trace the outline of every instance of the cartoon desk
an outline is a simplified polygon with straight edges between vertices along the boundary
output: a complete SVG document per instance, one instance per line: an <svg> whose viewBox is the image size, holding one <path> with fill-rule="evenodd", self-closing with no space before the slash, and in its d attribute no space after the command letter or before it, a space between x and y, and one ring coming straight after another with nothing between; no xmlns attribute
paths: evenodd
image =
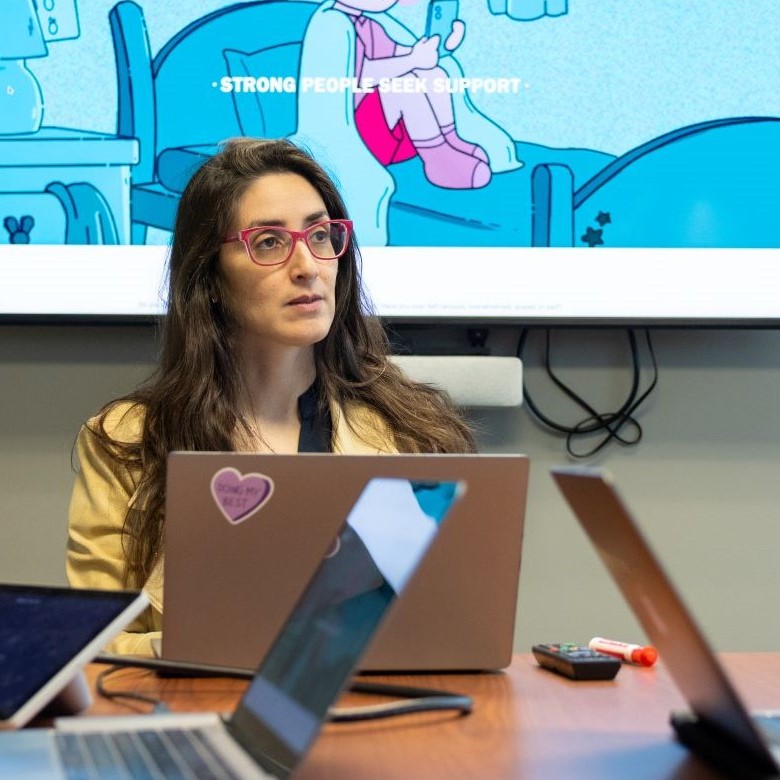
<svg viewBox="0 0 780 780"><path fill-rule="evenodd" d="M138 141L132 138L120 138L102 133L45 126L33 134L0 136L0 222L4 227L0 232L0 243L102 243L107 244L130 243L130 169L139 159Z"/></svg>

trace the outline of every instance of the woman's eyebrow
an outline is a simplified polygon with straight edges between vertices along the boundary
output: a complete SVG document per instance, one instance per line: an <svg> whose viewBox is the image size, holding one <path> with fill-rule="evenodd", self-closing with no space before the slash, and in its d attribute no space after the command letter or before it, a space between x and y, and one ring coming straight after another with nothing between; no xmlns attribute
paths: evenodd
<svg viewBox="0 0 780 780"><path fill-rule="evenodd" d="M275 227L284 227L287 221L282 219L254 219L246 227L248 228L264 226ZM312 224L324 219L328 219L328 214L326 210L321 210L305 216L303 220L305 224Z"/></svg>
<svg viewBox="0 0 780 780"><path fill-rule="evenodd" d="M327 211L323 209L307 216L305 220L309 224L317 222L329 218Z"/></svg>

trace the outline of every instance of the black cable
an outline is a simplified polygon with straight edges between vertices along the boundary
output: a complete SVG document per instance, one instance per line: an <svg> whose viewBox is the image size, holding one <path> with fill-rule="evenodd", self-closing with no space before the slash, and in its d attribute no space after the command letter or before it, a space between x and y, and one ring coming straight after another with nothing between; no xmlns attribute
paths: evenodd
<svg viewBox="0 0 780 780"><path fill-rule="evenodd" d="M330 707L328 719L332 722L350 722L398 716L416 712L456 710L465 715L473 711L473 701L469 696L433 689L381 683L353 682L349 690L353 692L396 697L403 697L396 701L372 705L366 705L355 707Z"/></svg>
<svg viewBox="0 0 780 780"><path fill-rule="evenodd" d="M457 710L463 714L471 713L474 705L470 697L441 690L372 682L353 682L350 687L351 692L386 696L401 697L400 701L354 707L330 707L328 719L332 722L346 722L396 716L417 712L440 710ZM112 665L98 675L96 686L98 694L108 699L129 698L153 704L156 712L167 711L165 703L153 697L129 691L107 690L103 680L121 668L132 667L150 669L164 675L189 676L217 676L253 679L255 672L240 668L198 664L154 658L115 655L103 653L95 657L95 663L106 663Z"/></svg>
<svg viewBox="0 0 780 780"><path fill-rule="evenodd" d="M658 368L649 330L643 331L653 371L650 385L640 394L641 364L636 332L632 329L627 330L632 363L632 382L628 395L618 410L611 412L598 412L557 376L552 367L550 329L545 331L545 369L552 382L569 398L588 415L573 426L556 422L542 412L524 385L523 392L524 401L536 420L547 428L566 435L566 450L574 458L585 458L594 455L612 441L628 446L635 445L641 440L643 433L642 427L633 415L656 386L658 378ZM579 437L592 435L601 432L605 433L600 441L589 450L582 452L575 451L574 442ZM522 360L529 329L523 329L518 340L517 355ZM626 425L633 429L633 435L627 435L623 432Z"/></svg>
<svg viewBox="0 0 780 780"><path fill-rule="evenodd" d="M127 666L155 670L160 676L207 677L227 677L243 679L252 679L256 672L243 668L194 663L182 661L176 661L150 657L117 655L109 653L100 653L94 659L94 663L102 663L119 666Z"/></svg>
<svg viewBox="0 0 780 780"><path fill-rule="evenodd" d="M115 664L100 672L96 681L96 690L99 695L107 699L112 700L121 698L144 702L153 705L153 712L158 713L165 713L169 712L167 705L158 698L139 693L134 691L118 690L110 690L105 687L105 679L111 675L123 669L127 668L128 664L120 663L122 664Z"/></svg>

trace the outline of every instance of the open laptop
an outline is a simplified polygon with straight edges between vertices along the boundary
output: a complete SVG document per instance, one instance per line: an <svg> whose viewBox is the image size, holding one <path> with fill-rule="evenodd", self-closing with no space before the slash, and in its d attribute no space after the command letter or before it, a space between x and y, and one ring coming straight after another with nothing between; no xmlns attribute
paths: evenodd
<svg viewBox="0 0 780 780"><path fill-rule="evenodd" d="M360 666L363 671L492 670L508 667L512 656L529 461L521 455L389 455L173 453L168 458L163 625L160 655L164 660L249 669L256 668L300 592L323 546L332 538L346 512L368 479L379 476L466 481L469 488L399 607L383 627Z"/></svg>
<svg viewBox="0 0 780 780"><path fill-rule="evenodd" d="M671 675L690 706L690 712L672 714L672 724L681 742L728 774L741 779L780 777L780 716L750 714L696 622L641 533L608 474L596 468L553 468L552 476L652 642L657 648Z"/></svg>
<svg viewBox="0 0 780 780"><path fill-rule="evenodd" d="M163 777L248 779L252 778L287 778L306 753L380 623L422 559L451 506L457 503L465 487L461 482L430 480L423 482L396 478L370 480L344 513L339 530L320 548L317 569L289 615L234 712L226 718L210 713L59 719L55 729L0 733L0 777L48 778Z"/></svg>
<svg viewBox="0 0 780 780"><path fill-rule="evenodd" d="M0 730L21 727L46 707L63 712L77 712L90 704L91 698L81 671L112 638L144 610L148 602L144 595L136 591L102 591L31 585L0 584Z"/></svg>

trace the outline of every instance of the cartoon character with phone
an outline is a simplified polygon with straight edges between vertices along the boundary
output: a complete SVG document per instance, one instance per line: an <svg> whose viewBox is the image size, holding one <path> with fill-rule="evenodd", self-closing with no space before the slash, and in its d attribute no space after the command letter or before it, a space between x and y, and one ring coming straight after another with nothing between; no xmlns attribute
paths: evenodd
<svg viewBox="0 0 780 780"><path fill-rule="evenodd" d="M492 177L488 156L481 146L460 137L456 128L452 94L435 86L447 80L447 73L439 64L440 56L451 54L464 40L465 24L457 18L458 0L430 0L426 34L411 45L404 45L395 40L383 26L383 14L397 4L399 0L338 0L330 7L348 16L355 29L355 77L357 81L367 80L376 85L396 83L409 77L418 88L412 90L375 88L367 92L357 91L354 96L355 124L361 138L373 155L385 166L418 156L422 159L425 176L432 184L449 189L474 189L486 186Z"/></svg>

